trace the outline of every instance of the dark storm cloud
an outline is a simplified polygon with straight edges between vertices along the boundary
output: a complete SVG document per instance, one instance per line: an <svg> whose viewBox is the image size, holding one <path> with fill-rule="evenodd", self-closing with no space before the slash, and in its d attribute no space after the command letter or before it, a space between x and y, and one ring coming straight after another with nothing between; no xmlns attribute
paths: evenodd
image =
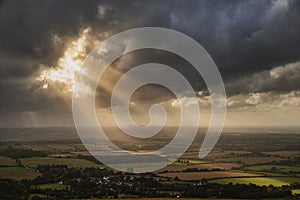
<svg viewBox="0 0 300 200"><path fill-rule="evenodd" d="M267 71L276 66L300 60L300 2L296 0L284 1L259 0L249 1L217 1L205 0L177 1L162 0L144 1L138 0L90 1L74 0L70 1L50 0L41 2L36 0L20 1L9 0L0 2L0 75L1 109L10 110L31 110L52 109L49 105L62 104L54 93L48 94L38 89L39 83L33 80L41 65L54 66L67 44L79 35L85 27L90 27L100 40L119 32L132 28L147 26L157 26L175 29L192 37L202 44L215 61L225 79L230 86L231 80L241 80L246 75ZM193 71L183 62L179 62L171 56L163 56L163 63L176 65L179 70L185 71L185 75L195 80ZM153 61L159 54L150 54L138 55L137 60L146 60ZM236 84L231 90L243 90L242 84ZM281 86L282 90L291 90L290 88ZM55 41L55 37L59 38L59 42ZM300 89L294 85L292 89Z"/></svg>
<svg viewBox="0 0 300 200"><path fill-rule="evenodd" d="M89 1L85 2L77 0L69 1L49 0L42 3L38 1L31 0L27 1L2 1L0 5L0 54L2 58L0 62L1 66L10 65L4 60L18 60L26 62L33 62L37 61L41 64L50 66L55 64L69 40L75 38L85 27L93 27L96 33L101 37L101 34L108 33L111 35L120 31L139 26L168 26L168 19L169 11L165 12L165 8L169 7L168 3L151 2L151 6L156 9L146 8L149 6L146 2L132 1ZM22 73L26 67L20 64L11 66ZM55 44L54 36L60 37L63 42L62 44ZM1 67L1 73L8 74L4 71L6 67ZM28 69L33 72L36 68ZM101 6L105 9L101 12Z"/></svg>
<svg viewBox="0 0 300 200"><path fill-rule="evenodd" d="M8 58L3 61L10 59L13 63L17 60L24 63L31 62L38 62L39 64L52 65L55 63L57 58L61 55L64 45L58 46L55 44L53 39L54 35L64 38L65 42L68 42L68 37L75 37L79 32L87 23L91 19L96 16L97 8L92 1L81 3L78 1L67 2L59 1L46 1L42 3L37 1L27 1L2 1L0 8L0 54ZM22 72L26 66L26 65L19 64L11 67ZM6 63L1 62L1 70L3 65L8 65ZM31 71L35 71L37 68L31 68Z"/></svg>
<svg viewBox="0 0 300 200"><path fill-rule="evenodd" d="M171 14L171 19L173 19L173 27L188 33L198 40L208 51L214 59L221 71L225 77L233 77L250 72L260 71L264 69L269 69L277 65L297 61L300 57L300 49L298 44L300 43L300 1L229 1L198 1L197 5L189 5L184 2L180 3Z"/></svg>
<svg viewBox="0 0 300 200"><path fill-rule="evenodd" d="M40 64L50 65L56 62L57 58L61 55L64 45L56 46L53 40L54 35L62 37L67 44L69 38L74 38L85 27L93 27L96 33L107 32L111 34L131 28L145 26L155 26L170 27L188 34L199 41L208 51L214 59L225 77L243 73L257 71L270 68L277 65L299 60L300 50L298 46L300 42L300 1L294 1L283 1L279 3L275 1L157 1L102 1L46 1L42 3L37 1L2 1L0 9L0 48L1 54L12 56L18 59L28 59L37 60Z"/></svg>
<svg viewBox="0 0 300 200"><path fill-rule="evenodd" d="M266 70L245 76L238 79L230 82L226 85L227 87L227 92L228 96L240 94L244 94L256 92L262 93L263 92L275 92L279 93L288 92L299 90L300 86L300 62L297 62L290 64L273 68L272 70Z"/></svg>
<svg viewBox="0 0 300 200"><path fill-rule="evenodd" d="M22 77L26 77L32 75L32 72L37 70L41 64L36 61L34 61L26 59L19 59L18 57L12 56L1 56L0 54L0 62L1 66L0 70L0 78L3 79L9 79L13 77L17 78Z"/></svg>
<svg viewBox="0 0 300 200"><path fill-rule="evenodd" d="M1 96L0 113L1 115L7 112L12 111L33 111L48 110L52 111L56 110L65 111L70 111L71 107L68 102L61 98L58 92L53 89L55 88L50 88L47 90L43 90L41 87L41 83L27 78L21 78L17 79L0 79L0 90Z"/></svg>

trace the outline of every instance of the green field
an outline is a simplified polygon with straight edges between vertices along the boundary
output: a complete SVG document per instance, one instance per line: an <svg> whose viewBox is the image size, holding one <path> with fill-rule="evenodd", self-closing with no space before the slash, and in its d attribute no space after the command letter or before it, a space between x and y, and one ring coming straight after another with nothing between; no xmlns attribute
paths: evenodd
<svg viewBox="0 0 300 200"><path fill-rule="evenodd" d="M186 166L191 165L202 164L209 163L206 161L199 160L189 159L180 159L180 161L175 161L172 163L168 165L171 166Z"/></svg>
<svg viewBox="0 0 300 200"><path fill-rule="evenodd" d="M299 195L300 193L300 189L293 189L292 192L293 195L297 195L295 194Z"/></svg>
<svg viewBox="0 0 300 200"><path fill-rule="evenodd" d="M46 184L36 185L32 186L32 188L37 189L42 189L42 190L46 189L50 189L55 190L53 189L59 190L63 190L68 188L68 185L61 184L55 183L51 184Z"/></svg>
<svg viewBox="0 0 300 200"><path fill-rule="evenodd" d="M74 146L59 144L54 144L50 145L46 145L52 149L58 150L60 152L73 151L77 149L73 147Z"/></svg>
<svg viewBox="0 0 300 200"><path fill-rule="evenodd" d="M34 158L27 158L21 159L21 161L23 165L35 168L39 165L66 165L70 167L78 168L95 167L103 167L103 165L100 165L88 160L73 158L60 158L42 157L38 157Z"/></svg>
<svg viewBox="0 0 300 200"><path fill-rule="evenodd" d="M245 170L254 171L266 171L270 172L271 171L277 173L279 172L288 173L292 171L293 172L300 172L300 167L296 166L279 165L254 165L256 166L252 166L244 168Z"/></svg>
<svg viewBox="0 0 300 200"><path fill-rule="evenodd" d="M249 178L230 178L218 179L210 180L209 182L213 183L224 184L230 184L228 183L237 184L255 184L261 186L266 185L264 186L272 185L277 186L288 185L295 182L300 182L300 178L296 177L251 177Z"/></svg>
<svg viewBox="0 0 300 200"><path fill-rule="evenodd" d="M179 159L182 161L186 163L184 164L202 164L207 163L207 161L192 159Z"/></svg>
<svg viewBox="0 0 300 200"><path fill-rule="evenodd" d="M46 200L47 196L43 194L30 194L29 200L30 199L31 200L31 199L39 197L37 198L45 198Z"/></svg>
<svg viewBox="0 0 300 200"><path fill-rule="evenodd" d="M33 179L40 175L41 174L31 169L29 169L21 167L0 167L0 178L7 178L19 180L26 179Z"/></svg>
<svg viewBox="0 0 300 200"><path fill-rule="evenodd" d="M235 156L233 157L227 157L215 159L215 161L222 162L230 162L239 163L243 163L247 165L253 165L267 163L274 162L274 161L278 162L284 160L283 158L275 157L255 157L249 156L251 157L245 156Z"/></svg>
<svg viewBox="0 0 300 200"><path fill-rule="evenodd" d="M13 159L7 157L1 156L0 157L0 167L5 166L16 166L16 161Z"/></svg>

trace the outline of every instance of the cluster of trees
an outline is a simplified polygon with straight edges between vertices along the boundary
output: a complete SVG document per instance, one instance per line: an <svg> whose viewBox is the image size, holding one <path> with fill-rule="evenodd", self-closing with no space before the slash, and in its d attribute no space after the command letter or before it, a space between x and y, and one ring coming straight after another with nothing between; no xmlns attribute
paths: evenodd
<svg viewBox="0 0 300 200"><path fill-rule="evenodd" d="M116 173L108 169L90 168L81 169L69 168L64 165L48 165L44 166L39 166L38 169L43 175L33 180L24 180L20 182L7 179L0 179L0 199L24 199L28 198L30 194L43 194L49 199L82 199L94 197L97 198L105 198L109 197L120 198L123 196L148 197L169 197L173 194L179 195L180 197L195 198L243 198L247 199L251 198L255 199L266 198L283 198L292 197L291 189L298 188L299 184L294 184L290 187L286 186L281 187L249 185L241 184L232 184L224 185L208 183L207 181L195 182L184 182L180 183L176 182L164 184L158 179L154 177L155 175L150 173L144 174L138 176L120 172ZM55 189L42 189L30 186L48 183L57 183L62 182L68 186L64 189L59 190Z"/></svg>
<svg viewBox="0 0 300 200"><path fill-rule="evenodd" d="M0 150L0 155L4 155L2 156L9 157L15 159L23 158L38 157L42 157L46 156L46 153L42 151L37 151L30 149L23 149L13 148L9 146Z"/></svg>
<svg viewBox="0 0 300 200"><path fill-rule="evenodd" d="M19 182L14 180L8 179L0 179L0 199L13 200L15 200L27 198L29 197L30 185L26 185L25 181Z"/></svg>
<svg viewBox="0 0 300 200"><path fill-rule="evenodd" d="M86 180L90 181L90 177L97 178L102 178L106 176L111 176L115 173L111 170L96 168L70 168L69 169L67 165L41 165L37 167L37 169L42 175L32 180L32 184L36 185L40 184L61 182L62 181L67 184L72 184L73 179L74 180L79 180L81 181Z"/></svg>
<svg viewBox="0 0 300 200"><path fill-rule="evenodd" d="M273 198L285 198L292 197L292 194L290 188L286 186L285 187L263 186L259 186L251 184L248 185L244 184L234 184L236 185L230 184L226 185L212 184L207 184L200 186L193 186L189 188L182 188L184 192L183 195L184 197L199 198L215 197L218 198L227 198L250 199Z"/></svg>

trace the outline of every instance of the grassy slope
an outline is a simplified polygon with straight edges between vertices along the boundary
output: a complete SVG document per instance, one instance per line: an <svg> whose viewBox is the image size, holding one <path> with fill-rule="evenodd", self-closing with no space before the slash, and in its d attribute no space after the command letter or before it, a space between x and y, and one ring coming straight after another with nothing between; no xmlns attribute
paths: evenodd
<svg viewBox="0 0 300 200"><path fill-rule="evenodd" d="M250 184L250 183L262 186L264 185L268 186L269 185L280 186L284 185L288 185L295 182L300 182L300 178L296 177L253 177L249 178L231 178L219 179L211 180L209 181L213 183L226 184L231 183L235 184L239 183L240 184Z"/></svg>
<svg viewBox="0 0 300 200"><path fill-rule="evenodd" d="M296 172L300 172L300 167L296 166L280 165L257 165L248 167L244 168L247 170L254 171L266 171L283 172L289 172L291 171ZM273 167L276 168L272 170Z"/></svg>
<svg viewBox="0 0 300 200"><path fill-rule="evenodd" d="M13 159L7 157L1 156L0 157L0 167L3 166L16 166L16 161Z"/></svg>

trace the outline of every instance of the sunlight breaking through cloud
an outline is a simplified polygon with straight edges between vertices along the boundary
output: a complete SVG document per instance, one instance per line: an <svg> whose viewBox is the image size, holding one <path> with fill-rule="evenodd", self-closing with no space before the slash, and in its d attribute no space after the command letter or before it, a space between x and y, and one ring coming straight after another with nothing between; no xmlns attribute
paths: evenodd
<svg viewBox="0 0 300 200"><path fill-rule="evenodd" d="M85 28L82 32L78 39L70 43L66 49L62 57L58 61L56 67L50 67L42 66L42 70L36 78L36 80L43 82L41 88L46 89L54 84L59 83L63 85L68 92L72 93L74 85L74 80L76 76L76 73L80 70L86 56L89 52L89 47L96 45L100 41L96 40L91 40L89 35L91 32L91 28Z"/></svg>

